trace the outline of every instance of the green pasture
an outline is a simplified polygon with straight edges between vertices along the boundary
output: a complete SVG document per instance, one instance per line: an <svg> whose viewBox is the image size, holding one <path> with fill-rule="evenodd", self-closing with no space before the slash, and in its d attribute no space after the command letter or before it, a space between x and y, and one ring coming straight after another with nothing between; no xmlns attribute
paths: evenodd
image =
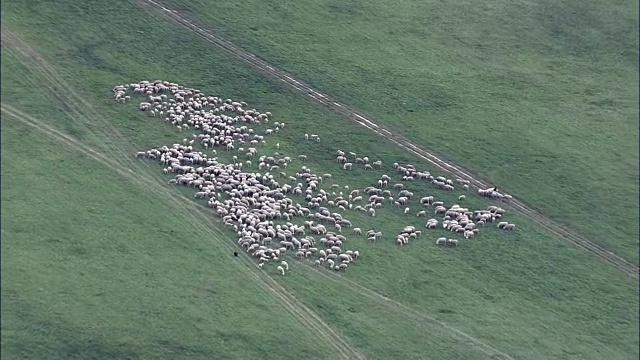
<svg viewBox="0 0 640 360"><path fill-rule="evenodd" d="M420 145L464 167L559 222L634 263L638 264L638 176L638 1L580 1L399 1L228 1L197 0L193 1L159 1L185 14L319 89L361 110Z"/></svg>
<svg viewBox="0 0 640 360"><path fill-rule="evenodd" d="M306 164L295 159L285 172L292 174L304 164L317 173L333 173L333 183L360 189L373 184L385 172L401 183L391 165L395 161L438 173L426 164L238 62L187 31L132 3L107 4L71 0L63 1L4 1L2 31L11 31L42 55L46 66L19 43L2 40L2 356L7 359L166 358L238 359L257 358L340 358L330 342L331 331L308 323L315 315L352 349L370 359L483 359L509 357L520 359L629 359L638 357L638 283L605 263L541 231L505 204L506 219L519 227L514 233L501 232L489 224L475 240L462 240L458 248L437 247L433 242L439 236L458 237L441 229L424 230L425 219L414 216L420 206L413 200L409 216L387 205L374 217L346 210L344 214L356 227L382 229L385 238L375 243L349 235L343 248L361 251L362 257L344 273L312 266L312 259L300 261L286 254L291 270L282 278L270 263L261 271L245 253L233 258L237 236L214 218L212 211L193 199L193 189L171 187L159 164L132 157L138 151L179 142L194 132L182 132L137 110L138 97L124 105L112 100L111 87L141 80L167 79L208 93L245 102L256 109L273 112L272 122L254 127L261 133L277 120L287 125L259 148L260 155L272 155L278 142L282 156L308 155ZM468 192L466 201L456 201L462 190L447 194L423 182L405 183L417 196L432 195L446 203L478 209L495 203ZM338 149L356 152L384 162L382 171L343 171L333 158ZM421 227L422 237L402 247L395 245L395 234L408 224ZM537 197L531 201L544 207L546 192L534 187L534 178L523 186ZM303 133L318 133L323 140L318 143L304 141ZM31 118L7 115L5 105L20 110ZM511 174L505 183L516 189L519 174ZM68 135L72 140L64 142L47 126ZM219 149L219 157L228 162L232 154ZM609 219L605 208L595 215L602 221ZM505 159L515 152L497 152L491 155ZM41 123L38 131L24 121ZM332 92L342 97L347 87ZM539 187L544 176L535 179Z"/></svg>

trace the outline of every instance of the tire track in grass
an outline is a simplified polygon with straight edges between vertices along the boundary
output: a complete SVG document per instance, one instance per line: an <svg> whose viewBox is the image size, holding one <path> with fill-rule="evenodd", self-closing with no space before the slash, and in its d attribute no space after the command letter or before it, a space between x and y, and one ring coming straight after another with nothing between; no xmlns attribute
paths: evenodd
<svg viewBox="0 0 640 360"><path fill-rule="evenodd" d="M59 76L53 67L36 51L3 24L2 31L2 43L7 51L22 61L23 65L36 77L45 78L45 82L34 80L30 82L36 87L44 87L48 90L47 94L59 102L65 104L61 110L76 122L73 124L78 126L88 133L99 136L101 141L98 145L103 147L109 152L121 156L121 160L134 166L134 161L121 145L129 142L109 121L104 121L100 114L92 109L93 119L89 118L84 111L80 111L82 105L78 100L86 103L77 93L72 86L65 82L63 78ZM112 138L118 139L120 143L113 143ZM95 121L97 119L102 121Z"/></svg>
<svg viewBox="0 0 640 360"><path fill-rule="evenodd" d="M154 0L132 0L144 8L155 8L157 12L170 19L219 48L223 49L249 65L283 82L290 87L309 96L315 101L344 115L350 119L401 148L426 161L435 167L461 178L469 181L471 186L476 189L485 189L493 186L488 183L475 177L467 170L444 160L418 146L399 134L387 129L371 118L319 91L265 61L260 59L255 55L238 47L229 41L198 25L187 16L169 8ZM514 198L508 202L512 207L531 219L534 223L556 237L562 239L608 263L628 275L638 279L640 269L634 264L552 220L521 200Z"/></svg>
<svg viewBox="0 0 640 360"><path fill-rule="evenodd" d="M122 145L112 142L111 138L120 140L120 144L125 144L127 139L115 129L111 123L102 116L68 84L56 73L54 68L39 55L35 50L4 26L2 32L3 45L9 52L25 61L25 65L31 70L35 68L48 82L35 82L39 85L43 85L60 101L72 104L73 106L71 111L64 109L68 116L81 124L87 132L98 135L107 147L108 152L118 156L118 165L125 161L132 167L138 166L131 155L122 149ZM345 358L354 359L361 359L365 358L347 343L342 335L338 334L316 314L298 300L271 277L251 266L250 267L253 275L272 292L284 303L289 306L290 310L310 328L323 338L323 342L327 343ZM158 178L152 178L146 177L147 187L151 184L161 184ZM236 249L233 245L224 241L219 241L232 252ZM229 236L216 228L218 235L215 239L223 239ZM179 201L187 201L188 206L193 206L193 202L179 195ZM68 136L64 136L65 141L78 141ZM11 110L7 105L3 104L3 108ZM45 127L50 131L56 131L52 128ZM212 232L210 228L206 227L207 231ZM39 126L47 125L40 122ZM195 222L201 226L200 221ZM204 220L209 220L204 215Z"/></svg>
<svg viewBox="0 0 640 360"><path fill-rule="evenodd" d="M116 130L110 122L105 120L99 113L92 109L93 117L89 118L86 111L78 112L77 108L90 107L90 104L83 99L55 71L39 54L15 34L3 28L3 45L12 44L18 46L18 53L12 49L8 49L16 55L32 62L30 70L36 68L48 83L35 82L35 84L46 86L53 95L60 101L73 104L73 111L64 111L72 118L81 124L87 132L96 133L92 128L110 130L98 135L105 140L109 152L119 152L121 157L118 162L109 162L105 156L102 160L113 166L122 166L122 160L127 160L132 167L137 167L139 163L133 161L132 157L119 146L108 141L111 137L118 138L121 145L128 140ZM428 315L422 314L400 303L387 298L365 287L359 285L360 293L375 300L383 299L403 309L408 319L417 316L429 320L470 341L487 355L498 354L505 358L510 358L509 356L457 329L451 327L439 321ZM320 324L324 327L324 331L333 331L323 321L320 317L304 306L272 278L261 279L252 265L253 274L260 281L267 281L281 292L277 292L272 288L267 289L285 297L279 297L283 301L291 301L297 304L313 319L306 323L311 325ZM194 202L178 194L164 192L163 197L169 196L187 206L192 207ZM98 153L69 136L65 135L60 135L65 140L85 147L85 153L90 150L93 155ZM152 178L146 177L145 187L151 184L161 184L160 177ZM54 129L39 121L38 125L53 133L59 133ZM324 341L334 341L343 337L334 333L334 338L325 338ZM224 242L228 250L233 252L236 248L232 244ZM363 358L360 354L343 355L347 358ZM216 228L219 239L227 236ZM200 226L201 222L196 220L191 222ZM7 105L3 104L3 109L12 109ZM322 333L323 329L315 329L315 331ZM208 210L205 206L198 205L204 210ZM212 221L205 216L203 221ZM22 119L27 115L22 112ZM29 117L33 121L37 121L33 117ZM345 343L343 347L349 348ZM211 228L205 230L211 232Z"/></svg>
<svg viewBox="0 0 640 360"><path fill-rule="evenodd" d="M227 236L219 229L205 226L206 221L213 221L200 211L195 211L192 201L180 195L161 186L157 180L149 177L145 174L135 173L130 169L122 166L119 162L87 146L41 121L7 104L1 103L2 112L19 121L36 129L69 147L81 152L136 184L152 191L163 199L167 199L176 210L187 217L191 224L203 231L208 232L217 242L216 246L221 250L229 253L237 250L232 244L223 240ZM338 334L332 329L318 316L285 289L264 271L260 270L252 263L247 254L243 254L246 261L236 263L238 267L248 268L259 286L284 304L284 308L302 324L315 333L327 346L331 347L345 359L367 359L354 349Z"/></svg>

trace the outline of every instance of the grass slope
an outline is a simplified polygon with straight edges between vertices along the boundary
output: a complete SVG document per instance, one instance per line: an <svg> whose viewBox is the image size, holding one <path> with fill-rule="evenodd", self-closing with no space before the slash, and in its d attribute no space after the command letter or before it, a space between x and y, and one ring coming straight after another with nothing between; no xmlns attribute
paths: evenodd
<svg viewBox="0 0 640 360"><path fill-rule="evenodd" d="M479 1L317 1L197 1L166 1L167 6L183 12L313 85L371 114L416 142L436 151L519 197L541 211L629 260L638 262L638 126L638 2L593 0L587 1Z"/></svg>
<svg viewBox="0 0 640 360"><path fill-rule="evenodd" d="M3 116L2 127L3 192L3 244L2 351L7 358L44 357L199 357L242 358L330 357L317 335L303 329L298 318L282 315L281 304L264 292L261 284L250 281L248 270L233 264L249 261L245 258L230 260L219 242L233 239L233 234L212 236L211 229L186 223L168 203L145 188L133 186L94 163L16 125ZM625 359L638 357L637 284L606 265L527 225L526 220L509 211L508 219L519 225L519 231L506 235L488 227L477 241L467 241L458 249L436 248L432 240L446 233L439 229L401 249L392 243L393 234L416 220L388 209L375 218L347 212L356 226L383 229L387 239L373 245L352 237L347 247L360 250L364 257L346 273L338 275L291 260L292 272L276 279L369 358L488 358L493 355L439 322L446 323L514 357L526 359L552 358ZM381 175L357 169L345 175L331 157L338 147L382 159L390 175L392 161L409 161L421 168L429 168L341 119L225 57L199 39L127 3L114 13L108 6L69 0L56 2L4 2L3 22L35 46L98 112L110 120L123 137L108 134L102 124L74 113L84 109L51 101L39 86L49 83L28 60L25 65L2 47L3 102L13 105L105 153L120 147L129 156L137 150L173 143L181 137L172 129L135 111L136 104L114 104L109 91L113 85L143 79L167 79L227 97L241 99L287 123L287 129L270 140L264 153L274 152L273 143L280 141L284 155L308 154L311 168L320 173L332 171L336 184L364 187ZM123 159L123 165L163 182L159 165ZM453 203L457 194L446 194L415 182L410 189ZM319 133L325 140L316 145L299 141L303 132ZM477 209L490 203L471 195L466 206ZM64 209L66 214L56 215L42 203ZM395 301L381 300L372 290ZM17 161L17 151L30 162ZM274 276L273 266L264 270Z"/></svg>

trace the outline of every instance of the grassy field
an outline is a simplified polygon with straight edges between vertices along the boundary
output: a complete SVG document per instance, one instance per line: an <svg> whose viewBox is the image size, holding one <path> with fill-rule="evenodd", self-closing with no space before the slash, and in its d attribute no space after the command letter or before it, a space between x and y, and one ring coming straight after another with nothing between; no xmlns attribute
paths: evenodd
<svg viewBox="0 0 640 360"><path fill-rule="evenodd" d="M179 10L319 89L361 109L415 141L517 196L535 208L633 262L638 263L638 160L638 1L630 1L510 1L350 1L222 1L198 0L194 1L164 1L172 9Z"/></svg>
<svg viewBox="0 0 640 360"><path fill-rule="evenodd" d="M518 232L507 234L488 227L478 238L454 249L436 247L432 241L446 232L436 230L400 249L391 241L404 225L422 224L389 208L372 218L348 211L346 215L357 227L383 229L386 240L371 245L362 238L349 238L347 248L360 250L363 259L340 275L287 258L293 269L283 278L271 266L260 272L247 256L233 257L235 235L217 224L210 211L192 203L192 192L167 186L159 165L132 158L135 151L177 142L186 135L135 110L137 103L115 104L110 91L114 85L145 79L167 79L225 97L247 101L252 107L274 113L274 121L285 121L288 127L269 140L262 152L268 155L279 141L284 155L308 154L308 165L318 173L333 172L335 183L363 188L378 178L382 172L342 171L332 158L336 150L355 151L385 162L384 172L392 174L391 162L410 162L425 170L429 167L292 92L237 63L191 34L128 3L121 4L116 13L107 5L70 0L54 2L3 2L2 110L2 358L234 358L334 358L340 355L328 342L334 331L352 350L372 359L491 358L503 352L517 359L629 359L638 357L637 283L603 263L539 231L507 207L508 220L518 224ZM415 182L409 188L421 194L432 194L451 205L459 193L447 194ZM10 31L38 50L47 63L38 60L25 46L4 36ZM325 140L317 144L300 141L303 133L319 133ZM487 200L470 195L465 206L477 208L491 204ZM5 106L19 109L34 118L7 116ZM315 314L332 329L308 324ZM71 140L52 136L48 126L68 135ZM24 125L25 121L35 123L42 131ZM76 144L95 149L99 157Z"/></svg>

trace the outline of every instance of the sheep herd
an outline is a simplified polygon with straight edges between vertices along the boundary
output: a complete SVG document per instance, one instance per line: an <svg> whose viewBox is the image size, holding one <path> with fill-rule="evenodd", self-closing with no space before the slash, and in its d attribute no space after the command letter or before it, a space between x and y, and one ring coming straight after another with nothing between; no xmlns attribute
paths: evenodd
<svg viewBox="0 0 640 360"><path fill-rule="evenodd" d="M332 182L332 174L316 174L306 165L307 155L283 156L278 153L259 156L259 147L265 144L269 136L285 129L285 123L276 122L261 134L252 127L270 122L273 115L248 108L246 103L206 95L198 90L165 81L155 80L116 86L113 90L115 100L122 103L132 100L128 92L145 97L147 101L138 104L139 109L183 131L198 132L178 143L137 152L135 156L159 162L165 174L175 174L169 183L195 188L194 199L205 201L218 217L237 234L237 244L256 259L260 268L270 263L276 264L276 271L283 275L289 270L289 264L281 258L287 253L301 259L312 258L315 265L342 272L357 263L360 251L348 248L351 242L343 233L343 228L351 228L350 235L359 238L364 232L343 214L360 211L375 218L376 211L384 207L404 208L403 214L412 215L412 201L420 209L414 213L416 218L425 217L429 211L442 217L443 228L469 239L474 238L487 223L498 221L497 228L509 231L515 230L515 225L501 220L506 211L494 205L481 210L471 210L456 204L446 207L432 196L418 197L404 187L406 182L423 181L437 189L453 192L456 186L454 181L443 176L433 176L429 171L418 171L413 165L393 163L393 167L402 182L392 182L392 177L386 174L381 175L375 186L350 190L333 183L325 190L322 183ZM370 161L369 157L338 150L334 153L336 161L346 172L360 166L369 171L382 170L382 160ZM412 225L404 227L395 238L400 247L421 236L422 232ZM505 201L512 198L493 189L479 189L479 195ZM371 243L383 239L382 231L369 230L364 234ZM458 246L459 239L437 238L436 245ZM438 228L439 220L432 218L423 226L428 230ZM226 150L231 160L227 164L218 157L217 150ZM455 179L464 192L469 190L468 180ZM316 134L304 134L305 140L319 142L321 137ZM258 171L250 170L255 162ZM466 200L463 193L457 200Z"/></svg>

